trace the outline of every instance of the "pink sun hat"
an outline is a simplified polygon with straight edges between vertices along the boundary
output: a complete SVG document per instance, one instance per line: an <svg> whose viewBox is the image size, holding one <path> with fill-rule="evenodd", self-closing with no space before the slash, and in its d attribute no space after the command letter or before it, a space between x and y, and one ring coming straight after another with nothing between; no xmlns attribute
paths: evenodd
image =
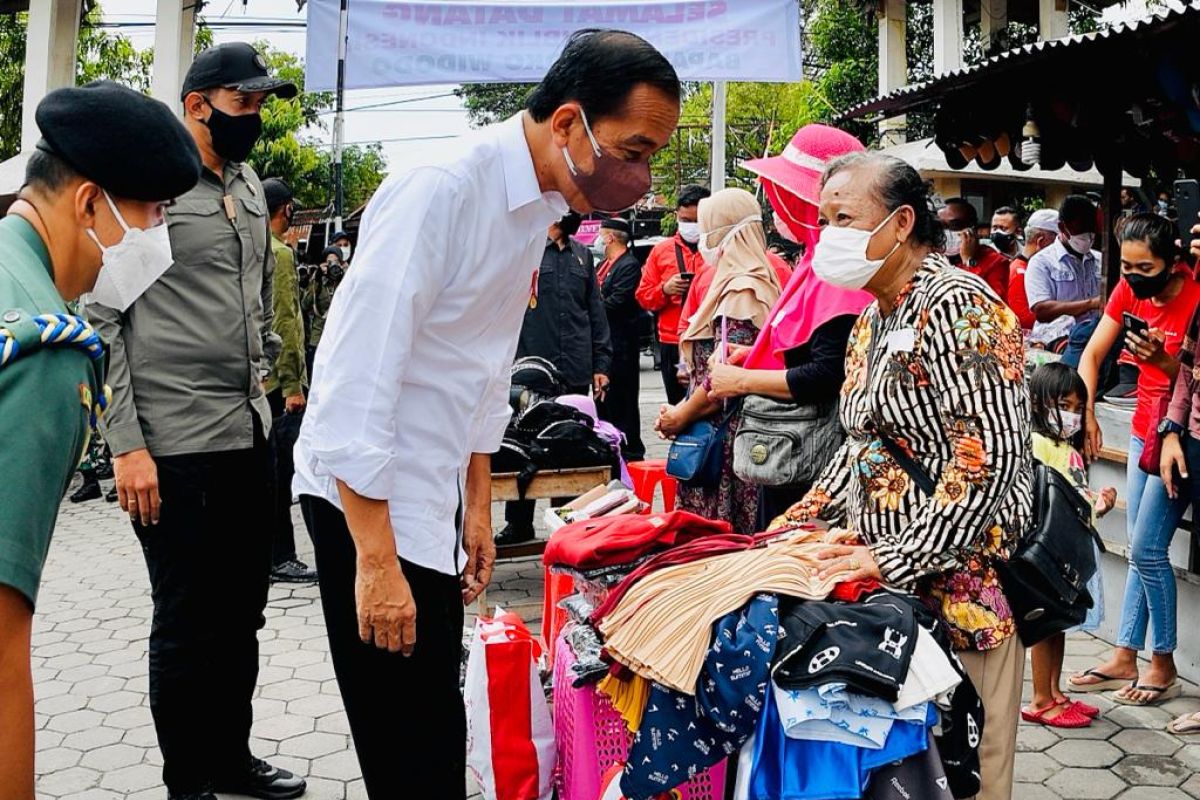
<svg viewBox="0 0 1200 800"><path fill-rule="evenodd" d="M865 150L864 146L852 135L836 128L820 124L809 124L800 128L780 155L742 162L742 167L776 184L813 205L819 205L820 185L821 177L829 162L842 155Z"/></svg>

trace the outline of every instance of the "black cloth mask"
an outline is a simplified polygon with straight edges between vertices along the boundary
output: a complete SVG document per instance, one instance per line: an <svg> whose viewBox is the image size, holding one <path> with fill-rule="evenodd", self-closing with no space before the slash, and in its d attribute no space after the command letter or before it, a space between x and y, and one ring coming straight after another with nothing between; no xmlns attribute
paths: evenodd
<svg viewBox="0 0 1200 800"><path fill-rule="evenodd" d="M1016 241L1015 235L1004 231L993 231L990 238L995 247L1003 252L1007 252Z"/></svg>
<svg viewBox="0 0 1200 800"><path fill-rule="evenodd" d="M218 156L232 162L244 162L262 133L262 119L259 114L229 115L214 106L205 98L212 112L205 123L210 130L213 148Z"/></svg>
<svg viewBox="0 0 1200 800"><path fill-rule="evenodd" d="M1173 275L1171 268L1165 268L1161 271L1153 275L1145 275L1138 273L1130 273L1123 276L1133 293L1138 299L1147 300L1156 297L1166 289Z"/></svg>

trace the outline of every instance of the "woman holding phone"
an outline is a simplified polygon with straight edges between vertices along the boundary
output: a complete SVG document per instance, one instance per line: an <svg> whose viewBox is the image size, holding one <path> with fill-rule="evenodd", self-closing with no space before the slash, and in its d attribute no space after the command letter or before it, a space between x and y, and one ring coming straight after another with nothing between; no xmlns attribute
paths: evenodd
<svg viewBox="0 0 1200 800"><path fill-rule="evenodd" d="M1128 449L1127 472L1127 526L1130 560L1116 647L1107 662L1070 677L1070 689L1082 692L1116 690L1111 699L1124 705L1150 705L1178 696L1180 689L1173 654L1176 647L1176 588L1167 550L1186 508L1186 501L1170 496L1160 476L1145 473L1137 466L1147 442L1159 434L1159 408L1180 368L1177 360L1189 323L1200 300L1200 288L1185 265L1179 262L1176 230L1170 221L1151 213L1130 216L1120 231L1122 276L1080 361L1079 372L1089 390L1086 455L1095 459L1104 443L1094 412L1101 364L1123 331L1125 342L1121 362L1136 364L1139 370L1137 401ZM1139 675L1136 655L1145 647L1148 630L1152 633L1150 666Z"/></svg>

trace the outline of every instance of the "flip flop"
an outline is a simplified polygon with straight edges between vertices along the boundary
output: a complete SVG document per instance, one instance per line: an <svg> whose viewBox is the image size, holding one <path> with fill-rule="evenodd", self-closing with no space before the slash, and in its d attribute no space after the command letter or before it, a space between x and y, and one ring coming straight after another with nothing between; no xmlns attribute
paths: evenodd
<svg viewBox="0 0 1200 800"><path fill-rule="evenodd" d="M1022 708L1020 713L1023 720L1029 722L1057 728L1072 729L1084 728L1091 725L1092 719L1081 712L1072 705L1062 705L1054 701L1040 709L1030 709ZM1047 719L1046 714L1056 708L1064 709L1055 717Z"/></svg>
<svg viewBox="0 0 1200 800"><path fill-rule="evenodd" d="M1101 672L1095 669L1088 669L1083 672L1080 677L1093 677L1101 679L1093 683L1078 683L1075 676L1068 677L1068 683L1072 691L1084 693L1118 690L1130 684L1131 679L1114 677Z"/></svg>
<svg viewBox="0 0 1200 800"><path fill-rule="evenodd" d="M1178 680L1174 680L1170 685L1163 687L1134 682L1128 686L1133 690L1154 693L1155 695L1152 699L1141 701L1123 697L1116 691L1111 695L1111 699L1118 704L1129 706L1148 706L1157 704L1180 696L1182 692L1182 687Z"/></svg>
<svg viewBox="0 0 1200 800"><path fill-rule="evenodd" d="M1187 735L1200 733L1200 719L1197 719L1195 714L1186 714L1171 721L1166 727L1168 732L1178 735Z"/></svg>

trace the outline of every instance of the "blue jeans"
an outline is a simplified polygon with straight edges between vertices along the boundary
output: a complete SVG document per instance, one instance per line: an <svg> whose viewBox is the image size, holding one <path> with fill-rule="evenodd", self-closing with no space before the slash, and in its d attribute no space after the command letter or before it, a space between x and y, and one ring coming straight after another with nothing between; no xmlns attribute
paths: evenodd
<svg viewBox="0 0 1200 800"><path fill-rule="evenodd" d="M1117 642L1117 646L1139 651L1145 648L1147 629L1152 624L1153 631L1152 650L1155 655L1171 654L1177 648L1176 589L1174 574L1168 558L1168 548L1186 509L1188 501L1183 491L1176 500L1171 500L1160 477L1147 475L1137 467L1144 448L1144 441L1135 436L1130 438L1127 472L1127 530L1131 553Z"/></svg>

